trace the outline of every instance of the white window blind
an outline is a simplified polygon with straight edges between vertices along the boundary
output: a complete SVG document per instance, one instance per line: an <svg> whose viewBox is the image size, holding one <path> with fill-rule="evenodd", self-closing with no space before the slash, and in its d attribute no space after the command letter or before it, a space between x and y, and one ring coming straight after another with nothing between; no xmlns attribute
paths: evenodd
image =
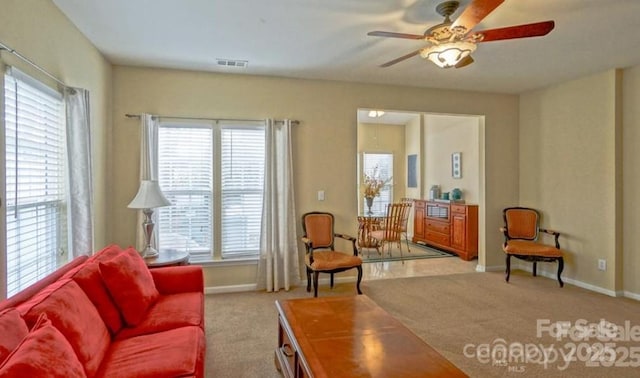
<svg viewBox="0 0 640 378"><path fill-rule="evenodd" d="M10 296L23 289L56 269L58 264L57 259L67 248L65 189L65 165L64 108L61 94L14 69L10 69L5 76L4 100L5 104L5 152L6 172L7 294Z"/></svg>
<svg viewBox="0 0 640 378"><path fill-rule="evenodd" d="M170 123L161 123L159 130L159 181L164 194L172 202L172 206L159 209L159 248L188 251L191 255L192 261L216 259L226 259L257 256L259 251L263 189L265 141L264 126L216 123L206 124Z"/></svg>
<svg viewBox="0 0 640 378"><path fill-rule="evenodd" d="M158 233L160 249L187 251L197 260L199 256L205 258L209 256L212 249L212 196L213 192L212 147L212 129L207 127L172 125L167 125L159 128L159 183L164 194L173 205L160 209Z"/></svg>
<svg viewBox="0 0 640 378"><path fill-rule="evenodd" d="M386 180L393 177L393 154L385 153L363 153L363 173L384 180ZM393 202L392 185L387 185L380 191L380 195L374 198L372 210L375 214L380 214L385 213L387 204ZM363 197L363 209L367 209L366 201Z"/></svg>
<svg viewBox="0 0 640 378"><path fill-rule="evenodd" d="M221 188L222 216L222 258L228 258L239 257L249 255L257 255L259 251L262 211L264 171L265 136L264 127L236 126L226 126L221 129Z"/></svg>

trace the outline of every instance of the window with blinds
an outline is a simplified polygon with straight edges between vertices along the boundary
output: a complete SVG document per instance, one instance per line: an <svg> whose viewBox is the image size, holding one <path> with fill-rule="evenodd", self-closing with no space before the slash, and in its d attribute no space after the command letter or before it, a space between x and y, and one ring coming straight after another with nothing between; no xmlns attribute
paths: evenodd
<svg viewBox="0 0 640 378"><path fill-rule="evenodd" d="M255 257L259 251L264 172L265 134L263 125L246 124L204 123L197 124L189 123L161 122L159 129L159 173L159 182L165 196L172 202L172 206L161 208L158 223L159 249L164 250L179 250L189 252L193 261Z"/></svg>
<svg viewBox="0 0 640 378"><path fill-rule="evenodd" d="M58 256L63 254L67 248L66 206L65 199L65 161L64 108L61 94L12 68L4 76L5 132L6 220L7 296L13 295L56 269Z"/></svg>
<svg viewBox="0 0 640 378"><path fill-rule="evenodd" d="M363 162L362 166L363 170L363 174L372 175L383 180L386 180L393 177L393 154L385 153L363 153ZM386 209L386 205L393 202L393 197L392 186L388 185L382 189L379 196L374 198L372 207L372 211L377 214L385 213ZM366 202L363 197L363 203L362 208L365 209L367 208Z"/></svg>

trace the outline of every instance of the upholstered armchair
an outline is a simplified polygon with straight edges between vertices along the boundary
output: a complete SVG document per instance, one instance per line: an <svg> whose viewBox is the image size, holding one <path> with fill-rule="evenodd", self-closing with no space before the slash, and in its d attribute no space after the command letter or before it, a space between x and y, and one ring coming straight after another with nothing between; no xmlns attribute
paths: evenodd
<svg viewBox="0 0 640 378"><path fill-rule="evenodd" d="M510 276L510 265L512 256L522 260L532 262L533 264L533 276L537 276L537 262L558 262L557 279L561 288L563 284L561 276L564 266L563 252L560 248L559 239L560 233L555 231L539 227L540 216L537 210L531 208L519 207L511 207L503 210L504 226L499 229L504 235L503 249L506 255L506 275L505 279L508 283ZM555 245L550 245L542 243L538 239L540 232L548 234L554 237Z"/></svg>
<svg viewBox="0 0 640 378"><path fill-rule="evenodd" d="M313 279L314 297L317 297L318 291L318 281L319 273L330 273L330 285L332 289L334 285L334 274L340 272L356 268L358 273L356 287L358 294L362 294L360 287L362 276L362 260L358 255L358 251L356 247L356 238L351 236L334 232L334 217L331 213L323 212L309 212L302 216L303 235L302 240L306 248L306 254L305 259L307 279L307 292L310 292L311 286L311 276L313 272ZM352 253L348 252L335 251L335 237L346 240L352 244Z"/></svg>

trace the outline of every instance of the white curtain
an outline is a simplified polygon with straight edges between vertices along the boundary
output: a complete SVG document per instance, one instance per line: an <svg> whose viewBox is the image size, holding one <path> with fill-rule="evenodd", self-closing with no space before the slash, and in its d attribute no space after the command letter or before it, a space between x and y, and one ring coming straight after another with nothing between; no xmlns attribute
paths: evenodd
<svg viewBox="0 0 640 378"><path fill-rule="evenodd" d="M296 226L292 169L291 132L291 121L287 120L277 123L269 118L266 123L265 173L260 249L260 256L258 270L257 288L269 291L277 291L282 288L286 290L299 282L299 260L296 236Z"/></svg>
<svg viewBox="0 0 640 378"><path fill-rule="evenodd" d="M158 162L158 125L157 118L149 114L143 113L141 116L141 138L140 161L140 181L145 180L157 180ZM143 210L139 210L137 219L138 231L136 235L136 244L139 251L145 250L146 246L144 231L142 227L144 220ZM153 232L150 245L154 248L157 246L157 232ZM155 224L157 220L157 212L154 212L152 217Z"/></svg>
<svg viewBox="0 0 640 378"><path fill-rule="evenodd" d="M68 223L71 258L81 255L90 255L93 250L93 229L92 164L90 122L89 91L79 88L65 88L64 97L66 105L66 132L68 167Z"/></svg>

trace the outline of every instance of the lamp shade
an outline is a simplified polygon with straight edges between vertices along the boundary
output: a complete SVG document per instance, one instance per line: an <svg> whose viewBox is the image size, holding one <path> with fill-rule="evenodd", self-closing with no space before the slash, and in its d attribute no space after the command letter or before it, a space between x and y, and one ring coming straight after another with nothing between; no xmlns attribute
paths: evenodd
<svg viewBox="0 0 640 378"><path fill-rule="evenodd" d="M444 43L432 46L421 50L420 55L424 58L428 59L441 68L449 68L454 67L463 59L475 51L476 47L475 43L464 41L457 41L455 42Z"/></svg>
<svg viewBox="0 0 640 378"><path fill-rule="evenodd" d="M149 209L171 205L170 201L168 201L162 192L157 181L153 180L142 180L137 194L128 206L128 208L139 209Z"/></svg>

